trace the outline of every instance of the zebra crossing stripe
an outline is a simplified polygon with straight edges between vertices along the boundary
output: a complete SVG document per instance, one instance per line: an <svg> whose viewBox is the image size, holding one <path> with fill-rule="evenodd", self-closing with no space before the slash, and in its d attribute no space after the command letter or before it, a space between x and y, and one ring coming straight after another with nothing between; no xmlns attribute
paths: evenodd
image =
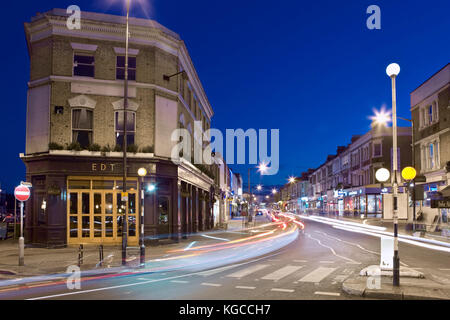
<svg viewBox="0 0 450 320"><path fill-rule="evenodd" d="M261 278L261 279L268 280L274 280L276 281L281 279L293 273L302 268L302 266L286 266L282 268L275 271Z"/></svg>
<svg viewBox="0 0 450 320"><path fill-rule="evenodd" d="M336 270L336 268L328 268L320 267L309 273L299 280L297 281L302 282L317 283L323 280L324 279Z"/></svg>
<svg viewBox="0 0 450 320"><path fill-rule="evenodd" d="M269 266L270 265L266 265L258 264L259 265L255 265L248 268L243 269L234 273L227 275L227 277L237 278L241 278L246 276L263 269Z"/></svg>

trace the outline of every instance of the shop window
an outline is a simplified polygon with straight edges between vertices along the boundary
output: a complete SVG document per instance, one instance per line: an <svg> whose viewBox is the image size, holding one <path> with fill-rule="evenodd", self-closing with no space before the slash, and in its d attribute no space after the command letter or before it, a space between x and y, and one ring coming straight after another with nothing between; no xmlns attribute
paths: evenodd
<svg viewBox="0 0 450 320"><path fill-rule="evenodd" d="M69 188L69 189L73 189L77 190L82 189L90 189L90 181L88 180L69 180L68 184ZM75 193L74 193L75 195L77 194Z"/></svg>
<svg viewBox="0 0 450 320"><path fill-rule="evenodd" d="M112 180L94 180L93 183L93 189L96 190L113 190L114 188L114 181Z"/></svg>
<svg viewBox="0 0 450 320"><path fill-rule="evenodd" d="M125 129L124 122L125 122L124 118L125 112L121 111L117 111L115 114L115 122L116 144L120 146L123 146L124 130ZM136 119L136 112L127 111L127 145L131 145L135 144Z"/></svg>
<svg viewBox="0 0 450 320"><path fill-rule="evenodd" d="M78 216L70 216L70 237L73 238L78 238Z"/></svg>
<svg viewBox="0 0 450 320"><path fill-rule="evenodd" d="M93 55L76 54L74 55L73 74L75 76L92 77L93 79L95 72L95 59Z"/></svg>
<svg viewBox="0 0 450 320"><path fill-rule="evenodd" d="M70 193L69 196L69 208L70 206L69 213L72 214L78 214L78 193Z"/></svg>
<svg viewBox="0 0 450 320"><path fill-rule="evenodd" d="M125 78L125 56L117 56L116 65L116 79L120 80L124 80ZM136 79L136 57L128 57L128 80L135 81Z"/></svg>
<svg viewBox="0 0 450 320"><path fill-rule="evenodd" d="M164 196L158 198L158 209L159 215L158 220L158 224L163 225L167 225L169 222L169 201L168 197Z"/></svg>
<svg viewBox="0 0 450 320"><path fill-rule="evenodd" d="M77 142L82 146L80 147L86 148L92 144L93 122L93 111L85 109L72 109L72 141Z"/></svg>

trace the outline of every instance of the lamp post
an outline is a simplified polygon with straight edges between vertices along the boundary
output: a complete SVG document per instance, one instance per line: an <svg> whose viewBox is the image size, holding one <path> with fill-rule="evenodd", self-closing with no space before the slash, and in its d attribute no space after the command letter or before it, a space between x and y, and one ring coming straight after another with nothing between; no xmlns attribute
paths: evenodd
<svg viewBox="0 0 450 320"><path fill-rule="evenodd" d="M253 196L251 192L251 187L250 183L251 179L250 176L251 172L251 168L249 166L248 171L248 190L249 198L248 205L247 222L248 222L250 214L250 210L252 205ZM264 163L260 163L258 167L256 168L259 170L256 170L262 174L264 174L268 169L267 165ZM259 186L256 188L260 187L262 190L262 186Z"/></svg>
<svg viewBox="0 0 450 320"><path fill-rule="evenodd" d="M394 231L394 246L393 269L393 286L400 286L400 261L398 249L398 188L397 173L398 169L397 146L397 125L396 102L396 78L400 72L400 67L397 63L392 63L387 67L386 71L387 75L391 78L392 88L392 116L393 138L393 173L391 178L393 189L393 209Z"/></svg>
<svg viewBox="0 0 450 320"><path fill-rule="evenodd" d="M375 115L370 118L376 123L382 125L387 125L387 121L388 123L391 119L390 118L390 114L385 112L383 109L381 112L379 112L375 111ZM412 167L415 168L415 151L414 128L414 121L411 119L409 119L401 117L396 117L399 119L410 122L411 123L412 139ZM413 230L415 231L416 209L415 179L412 180L413 188L412 186L413 192L412 191L413 210Z"/></svg>
<svg viewBox="0 0 450 320"><path fill-rule="evenodd" d="M125 62L124 85L124 98L123 111L124 115L123 132L123 141L122 145L123 151L123 188L122 203L124 207L123 219L122 226L122 265L126 265L127 247L127 238L128 232L127 227L128 200L127 187L127 126L128 90L128 58L129 36L129 16L131 0L126 0L126 6L127 10L126 19L126 27Z"/></svg>
<svg viewBox="0 0 450 320"><path fill-rule="evenodd" d="M141 194L140 209L141 207L140 213L141 211L139 223L140 223L140 235L139 239L140 251L140 266L143 267L145 266L145 252L144 231L144 197L145 193L144 188L144 178L147 174L147 170L145 168L141 168L138 170L138 174L140 177L140 186Z"/></svg>

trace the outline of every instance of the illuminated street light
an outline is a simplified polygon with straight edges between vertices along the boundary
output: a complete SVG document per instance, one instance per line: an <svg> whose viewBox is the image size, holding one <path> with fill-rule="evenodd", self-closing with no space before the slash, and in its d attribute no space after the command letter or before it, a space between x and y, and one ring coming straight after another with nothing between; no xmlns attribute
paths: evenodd
<svg viewBox="0 0 450 320"><path fill-rule="evenodd" d="M277 190L275 189L273 189L272 192L273 194L277 194Z"/></svg>
<svg viewBox="0 0 450 320"><path fill-rule="evenodd" d="M368 118L370 119L376 124L378 125L387 126L388 123L392 121L391 116L391 111L387 111L384 106L382 109L378 111L379 110L374 109L374 115Z"/></svg>
<svg viewBox="0 0 450 320"><path fill-rule="evenodd" d="M389 177L390 179L390 174L389 170L384 168L381 168L376 171L376 179L382 183L388 181Z"/></svg>
<svg viewBox="0 0 450 320"><path fill-rule="evenodd" d="M262 190L262 186L260 185L258 185L257 188L258 191L261 191Z"/></svg>
<svg viewBox="0 0 450 320"><path fill-rule="evenodd" d="M263 163L260 163L258 167L258 171L263 174L268 170L267 164Z"/></svg>
<svg viewBox="0 0 450 320"><path fill-rule="evenodd" d="M290 177L289 179L289 183L292 183L290 184L295 183L296 180L295 177Z"/></svg>

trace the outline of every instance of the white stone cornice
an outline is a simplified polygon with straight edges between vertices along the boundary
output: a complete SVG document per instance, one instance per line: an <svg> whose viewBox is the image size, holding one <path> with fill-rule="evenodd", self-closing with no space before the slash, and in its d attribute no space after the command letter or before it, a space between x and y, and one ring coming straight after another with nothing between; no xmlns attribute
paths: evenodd
<svg viewBox="0 0 450 320"><path fill-rule="evenodd" d="M125 48L118 47L114 47L114 50L117 55L125 55ZM139 49L133 49L129 48L128 50L128 54L132 56L137 56L139 53Z"/></svg>
<svg viewBox="0 0 450 320"><path fill-rule="evenodd" d="M84 95L81 95L77 96L68 100L69 104L72 108L77 107L82 107L87 108L94 109L96 105L96 101Z"/></svg>
<svg viewBox="0 0 450 320"><path fill-rule="evenodd" d="M122 99L112 103L113 107L115 111L119 111L124 110L124 99ZM127 110L136 112L138 110L139 106L139 104L131 100L128 100L128 105Z"/></svg>
<svg viewBox="0 0 450 320"><path fill-rule="evenodd" d="M72 49L82 51L87 51L94 52L97 50L98 46L99 45L93 45L81 43L73 43L73 42L71 43Z"/></svg>

